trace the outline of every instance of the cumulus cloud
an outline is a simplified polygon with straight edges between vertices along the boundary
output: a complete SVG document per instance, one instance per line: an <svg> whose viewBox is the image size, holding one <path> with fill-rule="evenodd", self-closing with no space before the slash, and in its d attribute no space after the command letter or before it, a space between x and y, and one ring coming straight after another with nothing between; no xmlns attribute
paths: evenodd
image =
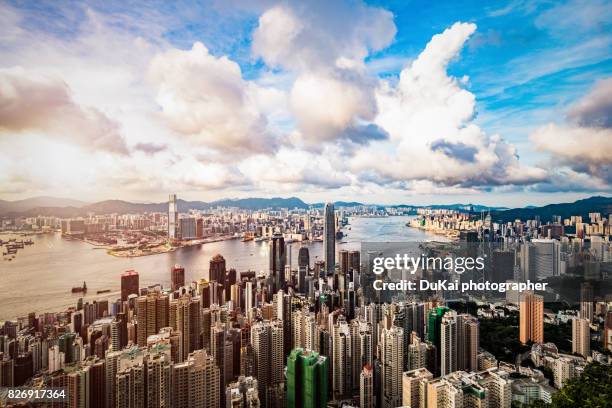
<svg viewBox="0 0 612 408"><path fill-rule="evenodd" d="M259 111L251 88L256 86L243 80L240 66L226 57L214 57L203 44L196 41L191 50L186 51L174 49L158 54L153 60L150 67L149 76L158 89L156 100L162 109L161 115L173 130L188 137L194 142L213 149L237 153L270 151L276 149L276 143L267 128L266 117Z"/></svg>
<svg viewBox="0 0 612 408"><path fill-rule="evenodd" d="M558 166L567 166L561 170L565 176L556 178L562 183L554 183L559 188L563 188L564 183L568 186L577 186L579 181L583 187L592 191L603 191L610 188L612 181L612 96L612 79L606 79L595 84L592 90L568 109L567 116L567 123L558 124L550 123L538 128L530 135L530 139L537 151L548 153L550 157L550 161ZM571 179L577 182L570 183Z"/></svg>
<svg viewBox="0 0 612 408"><path fill-rule="evenodd" d="M527 184L547 177L542 169L520 166L516 148L497 135L489 136L472 121L475 115L475 95L462 87L462 81L448 75L447 68L450 61L458 56L461 49L477 28L474 24L456 23L451 27L434 36L415 61L402 70L398 84L383 83L377 93L378 113L375 123L389 134L389 141L377 142L366 151L359 152L351 162L353 170L362 174L376 172L380 180L390 183L411 180L429 180L440 186L458 186L467 187L506 184Z"/></svg>
<svg viewBox="0 0 612 408"><path fill-rule="evenodd" d="M253 35L253 53L271 67L278 67L293 73L295 79L290 90L289 105L301 133L301 139L305 146L321 148L321 143L348 140L357 134L360 143L378 139L381 132L369 132L377 129L367 126L374 118L377 112L374 92L378 80L369 76L363 60L372 52L385 48L394 38L396 30L392 14L384 9L368 6L360 1L343 1L333 2L315 1L311 2L288 2L271 7L260 16L258 26Z"/></svg>
<svg viewBox="0 0 612 408"><path fill-rule="evenodd" d="M612 78L607 78L597 83L590 93L585 96L568 110L568 119L572 122L580 126L599 127L609 128L612 127Z"/></svg>
<svg viewBox="0 0 612 408"><path fill-rule="evenodd" d="M144 153L148 155L153 155L160 152L166 151L168 148L168 146L163 144L148 143L144 142L146 143L138 143L134 146L134 150L143 152Z"/></svg>
<svg viewBox="0 0 612 408"><path fill-rule="evenodd" d="M129 153L124 139L120 132L120 125L97 109L83 106L75 101L67 84L58 78L43 75L18 67L0 69L0 133L6 137L28 132L40 132L70 143L75 143L95 151L103 151L125 155Z"/></svg>

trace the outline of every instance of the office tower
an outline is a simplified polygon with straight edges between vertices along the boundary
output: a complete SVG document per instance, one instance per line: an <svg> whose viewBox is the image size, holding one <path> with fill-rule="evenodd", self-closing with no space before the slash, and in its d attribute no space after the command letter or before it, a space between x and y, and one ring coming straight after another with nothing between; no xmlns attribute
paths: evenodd
<svg viewBox="0 0 612 408"><path fill-rule="evenodd" d="M171 269L171 287L172 291L177 291L180 287L185 286L185 269L181 265L175 264Z"/></svg>
<svg viewBox="0 0 612 408"><path fill-rule="evenodd" d="M199 299L188 296L184 296L171 303L171 318L170 326L181 333L182 339L183 360L187 359L189 353L200 348L200 338L201 324Z"/></svg>
<svg viewBox="0 0 612 408"><path fill-rule="evenodd" d="M360 378L360 384L359 388L360 394L360 408L374 408L374 374L372 366L366 364L361 371L359 378Z"/></svg>
<svg viewBox="0 0 612 408"><path fill-rule="evenodd" d="M323 407L327 406L328 386L328 361L327 357L320 355L315 351L301 348L297 348L291 351L287 360L287 408L310 408Z"/></svg>
<svg viewBox="0 0 612 408"><path fill-rule="evenodd" d="M426 408L426 396L427 382L433 378L433 374L425 368L419 368L402 373L402 405L412 408Z"/></svg>
<svg viewBox="0 0 612 408"><path fill-rule="evenodd" d="M490 256L492 257L491 264L491 275L488 279L492 282L505 282L514 278L515 255L514 250L507 250L495 249Z"/></svg>
<svg viewBox="0 0 612 408"><path fill-rule="evenodd" d="M286 249L283 236L279 233L275 233L270 240L270 259L269 263L270 269L270 294L276 294L278 290L285 288L285 277L286 255Z"/></svg>
<svg viewBox="0 0 612 408"><path fill-rule="evenodd" d="M181 239L185 240L196 239L196 219L192 217L185 217L179 219L179 235Z"/></svg>
<svg viewBox="0 0 612 408"><path fill-rule="evenodd" d="M590 322L594 321L593 320L593 287L590 282L586 282L581 284L580 297L580 318L586 319Z"/></svg>
<svg viewBox="0 0 612 408"><path fill-rule="evenodd" d="M351 396L353 388L353 383L352 379L353 373L353 355L351 333L350 328L344 316L340 316L337 322L332 328L332 338L333 342L332 351L332 394L334 399L340 399Z"/></svg>
<svg viewBox="0 0 612 408"><path fill-rule="evenodd" d="M210 260L209 265L209 280L213 280L219 283L223 284L226 272L226 262L224 258L221 254L217 254Z"/></svg>
<svg viewBox="0 0 612 408"><path fill-rule="evenodd" d="M306 293L307 289L306 284L306 278L308 275L310 262L309 261L309 251L307 247L302 247L299 249L298 260L298 268L297 291L300 293Z"/></svg>
<svg viewBox="0 0 612 408"><path fill-rule="evenodd" d="M335 240L336 236L334 207L333 203L326 203L324 209L324 229L323 234L324 258L326 274L330 276L334 275L335 269Z"/></svg>
<svg viewBox="0 0 612 408"><path fill-rule="evenodd" d="M477 371L478 367L478 359L477 359L479 343L479 321L473 316L466 314L458 315L457 322L457 369L469 372Z"/></svg>
<svg viewBox="0 0 612 408"><path fill-rule="evenodd" d="M430 343L434 345L436 350L436 360L438 363L441 362L441 326L442 318L445 314L451 310L450 308L444 307L439 306L435 308L430 310L428 315L427 328L427 339ZM435 375L438 376L440 375L440 364L436 369Z"/></svg>
<svg viewBox="0 0 612 408"><path fill-rule="evenodd" d="M172 372L172 408L189 408L193 407L210 408L216 408L220 406L219 373L219 369L215 364L213 358L204 350L197 350L190 354L184 363L174 364Z"/></svg>
<svg viewBox="0 0 612 408"><path fill-rule="evenodd" d="M381 368L381 386L378 390L382 393L382 400L384 408L396 407L401 405L402 397L402 382L403 360L403 329L396 326L392 326L389 328L383 328L380 335L380 343L379 347Z"/></svg>
<svg viewBox="0 0 612 408"><path fill-rule="evenodd" d="M536 257L535 246L530 243L522 243L520 247L519 260L519 264L521 273L520 280L523 281L532 280L532 281L536 279Z"/></svg>
<svg viewBox="0 0 612 408"><path fill-rule="evenodd" d="M178 207L176 194L172 194L169 196L168 209L168 239L170 240L179 239L178 222Z"/></svg>
<svg viewBox="0 0 612 408"><path fill-rule="evenodd" d="M535 248L535 279L540 280L553 276L558 276L560 273L560 245L558 241L551 239L535 239L531 241Z"/></svg>
<svg viewBox="0 0 612 408"><path fill-rule="evenodd" d="M203 309L211 307L211 288L209 282L205 279L200 279L197 284L197 292L199 296L201 306Z"/></svg>
<svg viewBox="0 0 612 408"><path fill-rule="evenodd" d="M129 295L134 294L139 295L139 277L138 272L133 270L129 270L121 274L121 301L127 301Z"/></svg>
<svg viewBox="0 0 612 408"><path fill-rule="evenodd" d="M520 332L519 339L524 345L530 341L537 343L542 343L544 340L544 324L543 307L544 302L542 296L527 292L525 292L520 296L519 307Z"/></svg>
<svg viewBox="0 0 612 408"><path fill-rule="evenodd" d="M586 358L590 357L590 324L589 320L585 318L576 317L572 319L572 352L577 353L581 355Z"/></svg>
<svg viewBox="0 0 612 408"><path fill-rule="evenodd" d="M441 375L443 376L451 373L457 370L457 316L456 312L451 310L444 314L441 321L440 332L440 355Z"/></svg>
<svg viewBox="0 0 612 408"><path fill-rule="evenodd" d="M254 375L258 380L259 392L260 397L265 396L269 388L275 384L283 382L284 358L283 345L283 332L282 321L278 320L256 322L251 328L251 333L250 340L253 351Z"/></svg>
<svg viewBox="0 0 612 408"><path fill-rule="evenodd" d="M169 326L169 297L158 292L154 292L146 295L138 297L136 301L137 331L137 344L144 347L147 343L147 337L158 333L161 328Z"/></svg>

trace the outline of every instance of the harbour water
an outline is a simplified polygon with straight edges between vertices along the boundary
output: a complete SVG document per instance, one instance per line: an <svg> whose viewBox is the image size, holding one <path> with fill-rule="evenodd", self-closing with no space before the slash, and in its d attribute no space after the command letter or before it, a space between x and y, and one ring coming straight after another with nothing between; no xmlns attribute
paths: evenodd
<svg viewBox="0 0 612 408"><path fill-rule="evenodd" d="M192 281L203 277L208 278L209 261L216 253L224 256L228 268L234 268L238 271L252 270L267 271L269 263L267 242L243 242L238 239L218 242L183 248L174 252L134 258L121 258L108 255L104 249L98 249L84 242L64 239L58 233L33 236L34 245L23 248L12 261L0 261L0 321L34 312L61 311L70 306L74 306L80 296L86 301L98 299L117 299L120 288L120 274L126 270L133 269L139 272L141 287L158 284L169 286L171 265L179 264L185 267L186 281ZM337 244L337 249L360 249L361 242L395 242L437 240L445 240L445 238L405 226L411 217L398 216L381 218L351 218L350 223L344 230L346 237ZM303 243L291 243L291 261L293 266L297 266L297 255L300 245L309 247L311 265L322 256L322 242ZM89 290L86 295L70 293L73 286L81 286L84 280ZM108 293L96 295L96 291L109 289Z"/></svg>

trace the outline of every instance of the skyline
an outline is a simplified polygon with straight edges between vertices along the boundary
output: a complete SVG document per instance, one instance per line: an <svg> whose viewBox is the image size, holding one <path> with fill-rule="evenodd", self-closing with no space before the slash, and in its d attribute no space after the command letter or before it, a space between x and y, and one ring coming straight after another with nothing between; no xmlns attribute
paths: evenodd
<svg viewBox="0 0 612 408"><path fill-rule="evenodd" d="M185 1L176 5L105 3L104 10L94 4L20 4L0 1L0 56L0 199L14 200L37 196L63 196L90 202L113 198L142 202L161 202L171 190L184 199L209 201L229 197L299 197L308 203L339 200L386 204L470 203L512 207L547 204L611 194L612 136L610 114L612 110L612 61L609 57L611 7L604 2L546 4L519 1L482 7L468 1L459 10L446 3L406 5L381 2L341 1L330 3L212 1L200 6Z"/></svg>

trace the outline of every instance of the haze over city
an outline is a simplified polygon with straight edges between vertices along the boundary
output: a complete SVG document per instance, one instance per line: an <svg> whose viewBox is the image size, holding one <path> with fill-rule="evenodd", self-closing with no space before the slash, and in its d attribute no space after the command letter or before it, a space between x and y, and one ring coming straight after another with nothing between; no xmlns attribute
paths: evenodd
<svg viewBox="0 0 612 408"><path fill-rule="evenodd" d="M88 201L116 198L134 201L163 201L168 191L177 191L186 199L212 200L229 197L300 196L304 201L351 200L385 204L406 202L416 204L466 202L515 207L568 201L610 192L612 82L610 78L610 7L605 1L552 3L515 2L507 4L468 2L457 8L443 4L342 1L279 2L213 1L200 4L188 2L139 4L118 2L90 4L0 2L0 198L11 200L55 194Z"/></svg>

